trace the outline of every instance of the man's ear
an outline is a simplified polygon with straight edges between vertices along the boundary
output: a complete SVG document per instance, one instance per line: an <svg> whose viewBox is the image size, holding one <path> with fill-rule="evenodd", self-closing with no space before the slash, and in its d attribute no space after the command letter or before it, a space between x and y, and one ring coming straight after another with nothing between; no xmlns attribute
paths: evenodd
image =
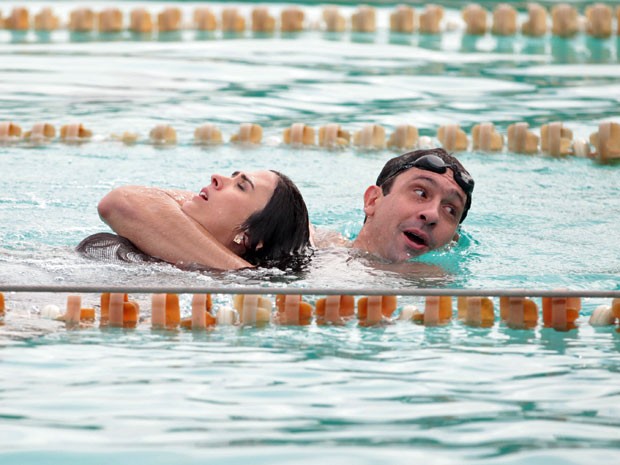
<svg viewBox="0 0 620 465"><path fill-rule="evenodd" d="M366 190L364 194L364 211L367 217L373 216L376 209L377 202L383 195L382 191L380 187L375 185L370 185Z"/></svg>
<svg viewBox="0 0 620 465"><path fill-rule="evenodd" d="M460 238L460 234L457 232L459 231L455 232L453 237L452 240L452 241L456 243L458 242Z"/></svg>

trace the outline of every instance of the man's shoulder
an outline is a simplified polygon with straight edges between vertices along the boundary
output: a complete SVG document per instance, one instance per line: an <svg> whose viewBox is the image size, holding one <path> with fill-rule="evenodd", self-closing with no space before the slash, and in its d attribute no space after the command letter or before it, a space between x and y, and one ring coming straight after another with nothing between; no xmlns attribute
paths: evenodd
<svg viewBox="0 0 620 465"><path fill-rule="evenodd" d="M351 247L351 241L348 240L338 232L330 229L313 227L312 229L311 240L314 247L321 249L321 248L336 247Z"/></svg>

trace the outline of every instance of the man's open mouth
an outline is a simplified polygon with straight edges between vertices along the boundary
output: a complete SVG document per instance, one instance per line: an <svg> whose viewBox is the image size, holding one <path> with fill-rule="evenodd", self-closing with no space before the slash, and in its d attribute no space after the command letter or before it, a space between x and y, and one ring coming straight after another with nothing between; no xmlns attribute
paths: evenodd
<svg viewBox="0 0 620 465"><path fill-rule="evenodd" d="M415 244L420 247L424 247L427 246L427 239L424 237L413 232L409 231L405 231L404 233L409 240Z"/></svg>

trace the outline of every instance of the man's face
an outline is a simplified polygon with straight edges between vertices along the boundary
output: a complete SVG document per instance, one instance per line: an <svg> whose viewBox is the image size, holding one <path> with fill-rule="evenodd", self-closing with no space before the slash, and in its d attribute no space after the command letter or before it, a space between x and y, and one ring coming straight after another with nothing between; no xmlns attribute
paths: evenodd
<svg viewBox="0 0 620 465"><path fill-rule="evenodd" d="M416 168L412 168L396 176L389 194L384 195L380 186L371 186L367 190L364 198L367 221L364 227L369 231L367 247L368 251L391 261L400 262L446 245L454 238L466 201L466 195L455 181L451 168L442 174Z"/></svg>

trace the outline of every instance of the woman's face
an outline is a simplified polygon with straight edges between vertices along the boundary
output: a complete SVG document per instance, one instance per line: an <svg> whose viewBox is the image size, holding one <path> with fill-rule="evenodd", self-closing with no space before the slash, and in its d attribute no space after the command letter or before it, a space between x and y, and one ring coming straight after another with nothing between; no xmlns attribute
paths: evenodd
<svg viewBox="0 0 620 465"><path fill-rule="evenodd" d="M199 194L183 204L182 209L186 214L205 228L221 243L233 251L240 247L234 244L233 240L240 231L240 227L251 215L264 209L271 198L277 185L278 177L274 172L267 171L244 172L240 171L233 173L230 177L216 174L211 176L211 183L207 186L202 188Z"/></svg>

